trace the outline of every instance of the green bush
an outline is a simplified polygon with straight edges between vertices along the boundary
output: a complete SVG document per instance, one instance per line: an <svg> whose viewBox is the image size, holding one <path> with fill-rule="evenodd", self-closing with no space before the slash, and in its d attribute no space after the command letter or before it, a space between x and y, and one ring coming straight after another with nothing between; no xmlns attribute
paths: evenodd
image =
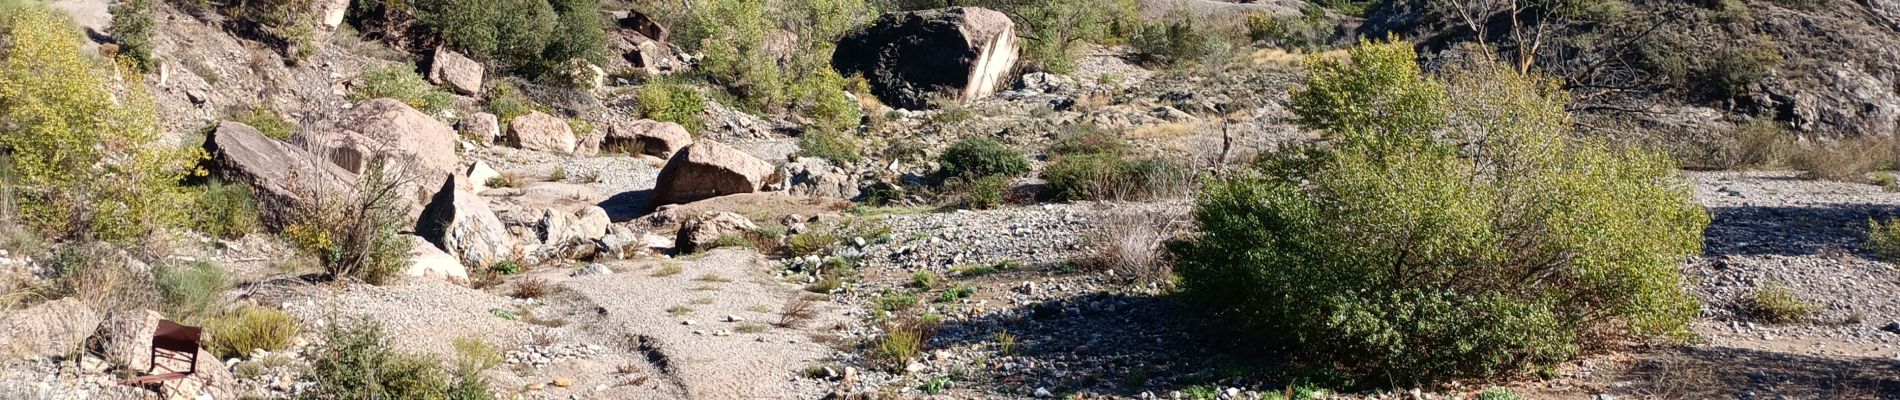
<svg viewBox="0 0 1900 400"><path fill-rule="evenodd" d="M1014 176L1023 174L1029 171L1029 162L1022 152L989 138L978 136L964 139L954 144L939 157L940 173L947 178L976 179L993 176Z"/></svg>
<svg viewBox="0 0 1900 400"><path fill-rule="evenodd" d="M376 160L358 177L354 191L342 193L300 193L301 197L315 200L299 203L281 234L299 250L318 257L332 278L353 278L377 285L391 282L407 268L411 242L400 232L415 223L407 217L410 205L400 196L406 183L380 160Z"/></svg>
<svg viewBox="0 0 1900 400"><path fill-rule="evenodd" d="M534 76L540 76L567 68L573 60L582 60L598 64L604 63L607 43L598 0L420 0L413 3L412 13L425 25L439 31L450 47L479 60L493 61L505 69ZM397 2L385 2L383 6L404 7Z"/></svg>
<svg viewBox="0 0 1900 400"><path fill-rule="evenodd" d="M1715 95L1721 98L1734 98L1750 94L1754 85L1769 76L1773 70L1784 58L1770 38L1763 37L1750 41L1745 41L1737 46L1723 49L1717 55L1713 65L1704 72Z"/></svg>
<svg viewBox="0 0 1900 400"><path fill-rule="evenodd" d="M6 50L0 53L0 133L0 149L7 151L11 166L10 199L18 208L18 221L49 238L98 239L126 245L141 241L162 228L184 226L192 197L178 182L194 173L203 151L164 145L155 104L140 74L125 64L93 62L77 46L83 40L63 14L38 7L22 7L0 17L0 41L6 42Z"/></svg>
<svg viewBox="0 0 1900 400"><path fill-rule="evenodd" d="M286 312L268 307L249 305L223 314L211 320L206 327L208 340L206 346L221 358L246 358L254 350L278 351L289 347L300 333L297 323Z"/></svg>
<svg viewBox="0 0 1900 400"><path fill-rule="evenodd" d="M1868 229L1865 246L1874 256L1878 260L1888 262L1900 262L1900 223L1896 223L1894 219L1889 219L1885 222L1870 218L1868 222Z"/></svg>
<svg viewBox="0 0 1900 400"><path fill-rule="evenodd" d="M1744 305L1748 315L1763 322L1779 324L1795 323L1807 320L1817 313L1820 308L1798 298L1794 293L1785 283L1777 281L1771 281L1759 288L1748 297Z"/></svg>
<svg viewBox="0 0 1900 400"><path fill-rule="evenodd" d="M152 4L153 0L126 0L109 6L109 11L112 16L111 34L118 40L120 53L133 60L141 71L150 71L158 65L152 54L153 48L152 35L157 27L153 15Z"/></svg>
<svg viewBox="0 0 1900 400"><path fill-rule="evenodd" d="M1041 175L1048 183L1048 190L1059 198L1071 200L1141 200L1183 193L1192 181L1191 172L1185 167L1164 158L1156 157L1137 157L1127 153L1127 146L1118 136L1092 126L1076 127L1049 149L1051 160Z"/></svg>
<svg viewBox="0 0 1900 400"><path fill-rule="evenodd" d="M1009 203L1012 178L999 176L989 176L963 181L954 188L958 196L960 206L973 209L989 209Z"/></svg>
<svg viewBox="0 0 1900 400"><path fill-rule="evenodd" d="M1169 14L1168 18L1164 21L1143 26L1131 40L1131 45L1135 48L1137 57L1141 61L1150 65L1177 67L1185 66L1202 60L1214 51L1218 43L1199 26L1201 18L1191 10L1177 9Z"/></svg>
<svg viewBox="0 0 1900 400"><path fill-rule="evenodd" d="M248 27L248 31L260 33L263 41L279 47L285 56L294 61L303 60L318 50L316 33L318 25L315 0L281 0L270 1L235 2L231 5L218 7L240 25Z"/></svg>
<svg viewBox="0 0 1900 400"><path fill-rule="evenodd" d="M495 398L487 389L488 384L477 369L466 367L447 370L433 357L400 353L390 349L380 325L368 320L360 320L347 323L332 324L325 332L326 339L316 351L310 365L301 380L315 382L300 398L336 400L417 399L432 400L474 400ZM480 365L475 362L457 362L461 366Z"/></svg>
<svg viewBox="0 0 1900 400"><path fill-rule="evenodd" d="M971 5L991 8L1009 14L1018 26L1018 33L1023 39L1023 62L1042 70L1060 74L1072 72L1077 67L1076 60L1086 44L1116 44L1133 36L1140 26L1139 14L1140 4L1137 0L1114 0L1109 2L1086 0L1057 0L1041 1L990 0L975 2Z"/></svg>
<svg viewBox="0 0 1900 400"><path fill-rule="evenodd" d="M223 292L231 288L232 282L222 267L206 261L197 261L188 264L180 265L161 265L153 269L154 279L163 300L163 310L171 319L193 323L217 311Z"/></svg>
<svg viewBox="0 0 1900 400"><path fill-rule="evenodd" d="M1684 337L1700 306L1684 289L1679 263L1701 252L1702 230L1709 220L1666 155L1615 149L1601 142L1570 137L1563 94L1553 81L1494 65L1460 67L1442 83L1421 74L1410 43L1364 43L1350 50L1351 62L1321 60L1310 64L1307 88L1293 93L1294 110L1304 126L1326 133L1326 142L1267 156L1254 171L1212 182L1195 206L1200 235L1171 244L1182 291L1250 345L1281 351L1301 370L1368 383L1410 385L1536 369L1573 358L1582 350L1584 332L1620 331L1639 336Z"/></svg>
<svg viewBox="0 0 1900 400"><path fill-rule="evenodd" d="M825 159L835 165L844 166L861 160L858 142L848 134L834 133L830 131L818 130L816 131L808 131L799 137L799 150L798 155Z"/></svg>
<svg viewBox="0 0 1900 400"><path fill-rule="evenodd" d="M413 65L395 64L372 68L364 72L361 83L350 93L349 100L358 102L378 98L390 98L400 101L425 113L434 114L453 107L453 98L449 93L431 84L415 72Z"/></svg>
<svg viewBox="0 0 1900 400"><path fill-rule="evenodd" d="M219 180L213 179L208 182L195 188L197 194L194 211L191 215L191 228L201 233L222 239L237 239L247 234L263 230L251 186L243 184L227 184Z"/></svg>
<svg viewBox="0 0 1900 400"><path fill-rule="evenodd" d="M242 110L229 116L229 120L251 126L266 136L280 140L286 140L300 129L297 124L289 120L274 110L266 106L259 104Z"/></svg>
<svg viewBox="0 0 1900 400"><path fill-rule="evenodd" d="M689 132L697 134L704 129L703 115L706 107L706 100L698 91L687 85L676 83L655 82L644 85L638 89L637 100L643 117L652 120L677 123L686 128Z"/></svg>
<svg viewBox="0 0 1900 400"><path fill-rule="evenodd" d="M486 101L488 109L496 116L501 126L505 129L514 118L536 111L541 108L512 85L505 82L497 82L489 92Z"/></svg>
<svg viewBox="0 0 1900 400"><path fill-rule="evenodd" d="M687 32L691 37L699 39L699 50L703 53L698 68L709 79L725 87L734 94L748 107L755 109L766 109L783 102L786 82L778 57L799 50L785 47L788 43L772 43L781 40L777 22L770 18L767 2L750 0L695 0L693 29Z"/></svg>

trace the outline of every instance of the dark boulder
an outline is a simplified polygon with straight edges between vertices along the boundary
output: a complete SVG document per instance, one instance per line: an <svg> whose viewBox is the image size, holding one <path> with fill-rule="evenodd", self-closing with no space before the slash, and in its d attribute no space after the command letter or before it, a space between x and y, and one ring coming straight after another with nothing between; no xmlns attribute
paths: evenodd
<svg viewBox="0 0 1900 400"><path fill-rule="evenodd" d="M948 8L885 14L872 24L841 38L832 59L833 67L844 75L860 74L869 80L874 94L891 106L912 109L928 108L931 97L943 94L953 96L952 100L962 102L985 97L995 92L1014 67L1019 51L1013 23L1008 16L993 10L969 7Z"/></svg>

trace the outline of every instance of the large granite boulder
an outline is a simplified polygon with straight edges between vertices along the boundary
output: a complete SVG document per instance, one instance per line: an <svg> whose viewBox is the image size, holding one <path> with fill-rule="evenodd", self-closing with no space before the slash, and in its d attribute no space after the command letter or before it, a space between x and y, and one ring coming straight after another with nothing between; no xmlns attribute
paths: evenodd
<svg viewBox="0 0 1900 400"><path fill-rule="evenodd" d="M438 47L434 55L432 64L428 74L428 79L433 83L446 85L452 90L460 94L473 96L481 93L484 71L481 64L459 53L449 50L445 47Z"/></svg>
<svg viewBox="0 0 1900 400"><path fill-rule="evenodd" d="M686 220L676 234L674 251L679 254L688 254L706 250L721 238L730 235L742 235L760 228L755 223L741 215L728 212L718 212L705 214Z"/></svg>
<svg viewBox="0 0 1900 400"><path fill-rule="evenodd" d="M671 157L680 150L693 144L694 138L684 127L676 123L643 119L625 123L618 123L611 125L601 145L602 149L610 153L644 154L666 159Z"/></svg>
<svg viewBox="0 0 1900 400"><path fill-rule="evenodd" d="M482 112L478 112L465 117L459 122L458 127L463 136L475 141L482 145L492 145L500 135L500 127L498 115Z"/></svg>
<svg viewBox="0 0 1900 400"><path fill-rule="evenodd" d="M24 309L0 314L0 359L60 357L75 354L88 336L92 335L101 322L101 317L82 301L76 298L70 297L40 304Z"/></svg>
<svg viewBox="0 0 1900 400"><path fill-rule="evenodd" d="M467 270L457 258L445 252L426 239L418 236L410 235L411 243L411 250L409 256L409 266L405 271L406 276L416 278L442 280L454 283L464 283L468 281Z"/></svg>
<svg viewBox="0 0 1900 400"><path fill-rule="evenodd" d="M988 96L1000 88L1017 61L1019 49L1013 23L1008 16L993 10L970 7L947 8L885 14L872 24L840 39L832 60L833 66L844 75L861 74L871 82L873 93L888 105L910 109L927 109L929 97L945 92L954 94L956 101L967 101Z"/></svg>
<svg viewBox="0 0 1900 400"><path fill-rule="evenodd" d="M663 205L680 204L726 195L757 192L767 185L776 181L776 169L771 165L755 157L723 144L708 140L701 140L673 155L659 173L652 196L643 211L651 211Z"/></svg>
<svg viewBox="0 0 1900 400"><path fill-rule="evenodd" d="M565 154L573 154L578 144L578 138L566 120L538 111L515 117L510 123L510 133L516 146L524 149Z"/></svg>
<svg viewBox="0 0 1900 400"><path fill-rule="evenodd" d="M465 265L485 268L497 262L516 258L516 244L506 227L482 199L473 192L473 187L463 174L451 173L424 209L416 224L414 233L461 260Z"/></svg>
<svg viewBox="0 0 1900 400"><path fill-rule="evenodd" d="M854 199L860 195L859 181L856 177L820 158L810 157L802 157L786 164L782 173L786 181L786 187L791 194L846 199Z"/></svg>
<svg viewBox="0 0 1900 400"><path fill-rule="evenodd" d="M351 172L361 174L373 159L378 157L398 162L404 172L417 177L434 177L457 170L461 161L455 149L458 134L454 128L396 99L380 98L362 102L340 115L335 132L316 134L308 140L327 152L331 160Z"/></svg>
<svg viewBox="0 0 1900 400"><path fill-rule="evenodd" d="M265 225L275 229L292 222L293 211L315 199L346 196L354 192L356 175L301 149L267 137L249 126L233 122L223 122L206 138L205 147L210 156L208 163L210 172L226 181L247 183L254 187L259 204L258 209Z"/></svg>

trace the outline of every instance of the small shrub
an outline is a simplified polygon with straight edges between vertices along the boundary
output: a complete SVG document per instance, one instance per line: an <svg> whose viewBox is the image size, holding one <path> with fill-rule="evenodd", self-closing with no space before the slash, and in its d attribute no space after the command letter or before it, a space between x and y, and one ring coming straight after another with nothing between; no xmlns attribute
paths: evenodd
<svg viewBox="0 0 1900 400"><path fill-rule="evenodd" d="M1060 156L1050 163L1043 172L1043 177L1048 183L1048 190L1058 198L1070 200L1142 200L1183 194L1193 179L1188 168L1163 158L1134 158L1114 153L1096 153L1078 155Z"/></svg>
<svg viewBox="0 0 1900 400"><path fill-rule="evenodd" d="M531 113L541 107L528 98L512 85L506 82L497 82L487 95L486 104L490 112L495 114L501 126L505 129L514 118Z"/></svg>
<svg viewBox="0 0 1900 400"><path fill-rule="evenodd" d="M195 188L196 193L195 212L191 216L191 228L205 234L222 239L237 239L247 234L260 231L262 227L257 207L257 202L252 193L252 188L245 184L227 184L219 180L213 179L205 184Z"/></svg>
<svg viewBox="0 0 1900 400"><path fill-rule="evenodd" d="M311 398L361 400L384 399L453 399L486 400L495 398L487 389L487 381L473 368L459 368L453 371L445 370L441 362L431 357L401 353L390 349L380 325L367 319L329 325L322 346L315 350L309 368L304 370L302 381L315 382L303 394Z"/></svg>
<svg viewBox="0 0 1900 400"><path fill-rule="evenodd" d="M1084 266L1100 271L1114 271L1114 276L1145 283L1157 283L1166 284L1173 281L1172 267L1164 244L1173 238L1175 231L1180 228L1181 222L1171 219L1143 214L1122 214L1106 218L1098 223L1098 229L1087 235L1087 243L1093 243L1095 247L1082 262Z"/></svg>
<svg viewBox="0 0 1900 400"><path fill-rule="evenodd" d="M1765 284L1750 295L1745 304L1747 315L1764 322L1779 324L1793 323L1805 321L1818 312L1819 308L1798 298L1790 288L1784 283L1776 281Z"/></svg>
<svg viewBox="0 0 1900 400"><path fill-rule="evenodd" d="M875 302L875 309L888 313L895 313L912 309L917 306L920 300L915 294L887 294L878 298Z"/></svg>
<svg viewBox="0 0 1900 400"><path fill-rule="evenodd" d="M519 263L511 260L502 260L496 262L490 266L490 270L494 271L502 275L512 275L522 272L522 268Z"/></svg>
<svg viewBox="0 0 1900 400"><path fill-rule="evenodd" d="M704 130L703 114L707 106L706 101L700 92L689 86L678 83L654 82L641 86L636 95L639 108L643 117L657 121L677 123L686 128L689 133L697 134Z"/></svg>
<svg viewBox="0 0 1900 400"><path fill-rule="evenodd" d="M912 286L922 289L930 289L934 287L938 279L937 275L928 271L919 271L912 275Z"/></svg>
<svg viewBox="0 0 1900 400"><path fill-rule="evenodd" d="M1874 172L1872 180L1872 184L1880 187L1889 192L1900 191L1900 178L1890 172Z"/></svg>
<svg viewBox="0 0 1900 400"><path fill-rule="evenodd" d="M839 257L834 257L826 260L820 268L816 281L806 287L807 291L818 293L830 293L839 289L845 284L856 280L858 275L855 264L849 260Z"/></svg>
<svg viewBox="0 0 1900 400"><path fill-rule="evenodd" d="M727 234L719 237L710 243L695 250L695 252L705 252L713 249L730 247L739 248L753 248L753 243L743 234Z"/></svg>
<svg viewBox="0 0 1900 400"><path fill-rule="evenodd" d="M786 302L780 310L780 318L776 325L785 328L796 328L817 316L816 304L813 299L803 296L796 296Z"/></svg>
<svg viewBox="0 0 1900 400"><path fill-rule="evenodd" d="M802 156L822 158L836 165L842 166L857 162L862 158L859 154L859 146L856 140L847 134L837 133L822 130L806 131L799 138L799 150L798 155Z"/></svg>
<svg viewBox="0 0 1900 400"><path fill-rule="evenodd" d="M539 278L527 278L515 281L514 291L510 296L519 299L537 299L545 296L548 292L547 282Z"/></svg>
<svg viewBox="0 0 1900 400"><path fill-rule="evenodd" d="M808 231L792 235L787 240L787 256L794 258L810 255L820 254L838 243L840 239L836 234L828 230L808 230Z"/></svg>
<svg viewBox="0 0 1900 400"><path fill-rule="evenodd" d="M548 180L552 182L560 182L565 181L568 176L567 170L564 165L556 166L556 167L551 173Z"/></svg>
<svg viewBox="0 0 1900 400"><path fill-rule="evenodd" d="M1806 172L1810 178L1837 181L1861 180L1867 173L1880 169L1894 166L1900 155L1896 155L1895 143L1890 139L1873 136L1861 136L1828 143L1810 143L1797 147L1790 163L1795 169Z"/></svg>
<svg viewBox="0 0 1900 400"><path fill-rule="evenodd" d="M927 318L911 316L888 319L882 325L885 335L873 340L869 353L872 360L893 369L902 369L910 360L922 354L923 347L936 332L939 324Z"/></svg>
<svg viewBox="0 0 1900 400"><path fill-rule="evenodd" d="M219 306L223 293L233 285L224 268L206 261L197 261L182 265L161 265L153 270L154 277L165 305L165 314L178 321L194 322L215 312Z"/></svg>
<svg viewBox="0 0 1900 400"><path fill-rule="evenodd" d="M331 278L354 278L373 284L385 284L399 276L408 265L411 244L401 232L415 223L408 218L409 203L401 195L408 182L378 159L372 162L357 179L354 190L341 190L334 188L292 188L308 201L297 202L282 234L301 251L318 257Z"/></svg>
<svg viewBox="0 0 1900 400"><path fill-rule="evenodd" d="M695 310L689 307L682 305L678 305L667 308L666 311L670 316L684 316L693 313Z"/></svg>
<svg viewBox="0 0 1900 400"><path fill-rule="evenodd" d="M157 66L158 60L154 59L152 53L153 49L152 36L157 26L153 16L153 0L127 0L111 5L108 9L112 17L111 35L118 40L120 53L134 61L140 70L149 72Z"/></svg>
<svg viewBox="0 0 1900 400"><path fill-rule="evenodd" d="M207 345L213 352L224 358L246 358L254 350L278 351L289 347L300 333L297 323L286 312L272 308L252 305L248 305L212 319L206 328L209 339Z"/></svg>
<svg viewBox="0 0 1900 400"><path fill-rule="evenodd" d="M997 207L1008 203L1010 199L1011 183L1013 179L1003 176L988 176L959 183L954 190L958 197L959 205L966 208L975 209L987 209Z"/></svg>
<svg viewBox="0 0 1900 400"><path fill-rule="evenodd" d="M676 275L683 272L683 267L676 263L666 263L658 270L654 272L651 276L656 277L666 277Z"/></svg>
<svg viewBox="0 0 1900 400"><path fill-rule="evenodd" d="M1871 251L1877 260L1889 262L1895 262L1900 261L1900 223L1896 223L1895 219L1890 219L1884 223L1878 220L1869 218L1866 244L1867 250Z"/></svg>
<svg viewBox="0 0 1900 400"><path fill-rule="evenodd" d="M241 123L254 128L266 136L280 140L286 140L299 129L297 124L287 119L269 107L259 104L234 113L229 117L230 121Z"/></svg>
<svg viewBox="0 0 1900 400"><path fill-rule="evenodd" d="M1199 61L1204 57L1213 52L1217 44L1210 35L1197 26L1201 19L1190 10L1178 9L1171 12L1166 21L1144 26L1131 41L1131 45L1136 49L1138 58L1146 64L1176 67L1180 67Z"/></svg>
<svg viewBox="0 0 1900 400"><path fill-rule="evenodd" d="M525 185L525 181L518 173L512 172L502 172L486 181L486 185L493 188L520 188Z"/></svg>
<svg viewBox="0 0 1900 400"><path fill-rule="evenodd" d="M770 329L767 325L758 323L745 323L736 327L735 331L739 333L746 333L751 334L762 333Z"/></svg>
<svg viewBox="0 0 1900 400"><path fill-rule="evenodd" d="M432 85L417 74L414 65L398 64L372 68L364 72L361 81L350 94L349 99L357 102L380 98L389 98L397 100L428 114L435 114L453 107L453 98L449 93Z"/></svg>
<svg viewBox="0 0 1900 400"><path fill-rule="evenodd" d="M952 302L968 298L974 295L977 289L973 286L966 284L960 284L941 293L937 301L943 303Z"/></svg>
<svg viewBox="0 0 1900 400"><path fill-rule="evenodd" d="M962 140L954 144L939 157L940 172L943 176L976 179L993 176L1017 176L1030 171L1029 162L1022 152L987 137L970 137Z"/></svg>
<svg viewBox="0 0 1900 400"><path fill-rule="evenodd" d="M717 274L707 273L709 274L704 274L694 280L697 280L695 281L723 283L731 282L731 279Z"/></svg>
<svg viewBox="0 0 1900 400"><path fill-rule="evenodd" d="M1485 389L1479 395L1477 400L1519 400L1522 398L1510 389L1495 387Z"/></svg>
<svg viewBox="0 0 1900 400"><path fill-rule="evenodd" d="M1736 98L1751 93L1754 85L1769 76L1775 67L1785 59L1776 47L1773 40L1766 37L1761 37L1754 40L1746 40L1736 46L1723 49L1718 53L1715 62L1705 73L1708 80L1713 83L1710 87L1718 98Z"/></svg>
<svg viewBox="0 0 1900 400"><path fill-rule="evenodd" d="M1745 169L1765 169L1787 166L1796 153L1795 137L1782 123L1767 119L1756 119L1740 125L1725 134L1715 138L1712 143L1698 144L1689 149L1678 150L1678 157L1683 160L1685 168L1722 170Z"/></svg>
<svg viewBox="0 0 1900 400"><path fill-rule="evenodd" d="M1017 336L1005 330L998 330L994 335L994 341L999 354L1008 355L1015 353L1018 339Z"/></svg>
<svg viewBox="0 0 1900 400"><path fill-rule="evenodd" d="M503 353L480 336L472 335L455 338L453 344L455 351L457 368L462 370L475 371L487 370L499 365L503 360Z"/></svg>

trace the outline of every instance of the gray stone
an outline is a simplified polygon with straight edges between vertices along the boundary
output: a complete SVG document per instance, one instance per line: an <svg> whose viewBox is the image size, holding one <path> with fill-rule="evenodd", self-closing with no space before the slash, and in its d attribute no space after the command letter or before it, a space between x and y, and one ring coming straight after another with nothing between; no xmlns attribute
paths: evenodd
<svg viewBox="0 0 1900 400"><path fill-rule="evenodd" d="M473 192L467 178L459 174L449 174L424 210L415 228L416 233L441 249L455 256L465 264L485 268L497 262L514 258L517 254L516 244L502 223L482 199Z"/></svg>

